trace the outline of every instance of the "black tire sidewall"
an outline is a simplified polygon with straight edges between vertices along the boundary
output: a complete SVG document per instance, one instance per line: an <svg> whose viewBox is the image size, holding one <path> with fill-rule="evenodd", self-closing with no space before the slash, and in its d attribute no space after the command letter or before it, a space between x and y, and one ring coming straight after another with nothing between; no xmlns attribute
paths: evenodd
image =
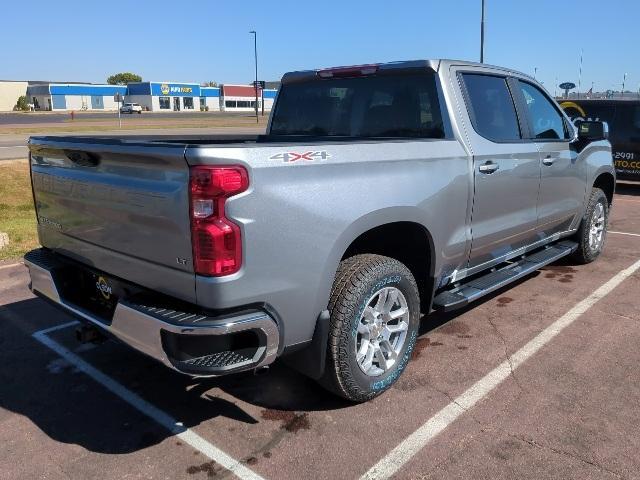
<svg viewBox="0 0 640 480"><path fill-rule="evenodd" d="M341 341L348 342L346 350L348 354L349 375L351 379L365 395L376 396L390 387L397 379L404 370L410 358L417 338L420 314L419 297L414 283L403 270L390 265L386 272L375 277L367 283L367 287L361 290L356 303L358 307L345 326ZM356 359L355 339L358 325L368 301L376 292L385 287L396 287L401 291L407 302L409 309L409 326L403 347L398 356L399 360L390 370L379 376L374 377L366 375L360 368Z"/></svg>
<svg viewBox="0 0 640 480"><path fill-rule="evenodd" d="M608 227L609 209L608 201L604 193L599 189L595 189L592 193L585 216L583 220L584 224L584 228L582 229L581 248L583 252L584 259L589 262L594 260L600 255L604 248L606 241ZM591 249L589 242L589 236L593 213L598 203L602 204L604 211L604 224L603 239L599 249L595 250Z"/></svg>

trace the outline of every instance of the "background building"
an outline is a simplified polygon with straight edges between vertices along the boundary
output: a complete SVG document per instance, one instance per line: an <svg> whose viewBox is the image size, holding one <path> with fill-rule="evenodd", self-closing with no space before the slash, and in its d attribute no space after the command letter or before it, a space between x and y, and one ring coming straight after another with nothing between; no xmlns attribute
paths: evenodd
<svg viewBox="0 0 640 480"><path fill-rule="evenodd" d="M187 111L200 110L200 104L201 88L199 84L195 83L151 82L138 82L128 84L128 90L126 100L127 102L138 103L143 106L146 110L153 111Z"/></svg>
<svg viewBox="0 0 640 480"><path fill-rule="evenodd" d="M118 103L113 99L117 92L124 96L127 90L127 86L71 83L67 84L55 83L42 83L40 84L30 84L27 88L27 97L29 102L33 104L36 110L64 111L69 110L118 110Z"/></svg>
<svg viewBox="0 0 640 480"><path fill-rule="evenodd" d="M255 98L256 94L253 86L241 85L234 85L224 84L221 88L221 110L228 111L245 111L249 112L255 110ZM264 109L268 111L272 108L274 100L276 96L277 90L264 90L258 89L258 108L262 109L262 98L264 95Z"/></svg>
<svg viewBox="0 0 640 480"><path fill-rule="evenodd" d="M28 82L24 81L10 81L0 80L0 111L12 111L19 97L26 94Z"/></svg>
<svg viewBox="0 0 640 480"><path fill-rule="evenodd" d="M116 94L121 94L124 102L139 103L145 111L161 112L190 111L227 111L252 112L255 108L255 91L253 86L245 85L223 85L219 87L200 86L196 83L154 82L137 82L126 85L114 85L79 83L39 82L0 82L0 110L12 110L19 96L26 94L28 102L34 105L36 111L47 111L118 110L119 104L114 98ZM261 110L264 97L264 111L271 111L278 89L258 89L258 109Z"/></svg>

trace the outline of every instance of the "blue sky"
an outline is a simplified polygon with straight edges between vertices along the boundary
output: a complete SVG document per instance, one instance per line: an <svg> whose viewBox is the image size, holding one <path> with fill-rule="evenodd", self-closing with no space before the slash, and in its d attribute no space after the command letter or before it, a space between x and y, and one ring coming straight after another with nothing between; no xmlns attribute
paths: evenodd
<svg viewBox="0 0 640 480"><path fill-rule="evenodd" d="M258 30L260 79L277 80L287 70L409 59L446 57L474 60L479 59L479 34L480 0L363 1L355 0L292 1L130 0L95 1L91 0L31 0L27 3L12 1L3 5L3 26L0 30L0 79L11 79L104 82L111 73L133 70L146 80L247 83L253 79L253 40L248 30ZM633 0L563 0L486 0L486 30L485 61L532 73L537 66L537 76L552 93L556 80L578 82L579 50L584 49L582 84L585 91L594 81L596 90L620 88L624 73L628 73L626 88L637 92L640 86L640 2Z"/></svg>

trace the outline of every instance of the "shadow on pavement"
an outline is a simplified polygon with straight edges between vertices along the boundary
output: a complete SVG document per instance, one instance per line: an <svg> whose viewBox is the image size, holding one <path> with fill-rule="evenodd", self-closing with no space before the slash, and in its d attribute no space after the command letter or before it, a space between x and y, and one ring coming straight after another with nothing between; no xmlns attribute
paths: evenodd
<svg viewBox="0 0 640 480"><path fill-rule="evenodd" d="M167 431L127 404L33 338L25 322L26 317L43 328L67 322L72 318L39 299L34 298L0 306L0 421L3 410L13 412L27 418L50 438L63 443L80 445L90 451L113 454L129 453L160 443L170 435ZM251 427L274 417L289 418L294 413L331 410L346 408L353 405L328 393L315 382L278 362L271 366L268 374L256 376L249 372L214 379L185 377L115 341L108 341L98 346L77 344L72 327L50 333L50 337L120 384L190 428L220 416ZM447 314L433 314L423 319L420 334L425 335L453 320L461 314L481 303L476 301L472 306ZM247 412L236 399L261 409L258 415ZM504 289L482 299L488 301L502 293Z"/></svg>

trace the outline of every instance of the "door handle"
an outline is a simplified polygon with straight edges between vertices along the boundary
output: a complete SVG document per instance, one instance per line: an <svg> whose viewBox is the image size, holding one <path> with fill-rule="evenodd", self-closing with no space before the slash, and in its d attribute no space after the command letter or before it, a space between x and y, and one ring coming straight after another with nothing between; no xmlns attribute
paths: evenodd
<svg viewBox="0 0 640 480"><path fill-rule="evenodd" d="M548 155L542 160L543 164L547 166L552 166L556 160L553 158L549 155Z"/></svg>
<svg viewBox="0 0 640 480"><path fill-rule="evenodd" d="M484 164L480 165L478 169L480 173L488 174L492 174L493 173L499 169L499 164L495 163L491 161L488 161Z"/></svg>

